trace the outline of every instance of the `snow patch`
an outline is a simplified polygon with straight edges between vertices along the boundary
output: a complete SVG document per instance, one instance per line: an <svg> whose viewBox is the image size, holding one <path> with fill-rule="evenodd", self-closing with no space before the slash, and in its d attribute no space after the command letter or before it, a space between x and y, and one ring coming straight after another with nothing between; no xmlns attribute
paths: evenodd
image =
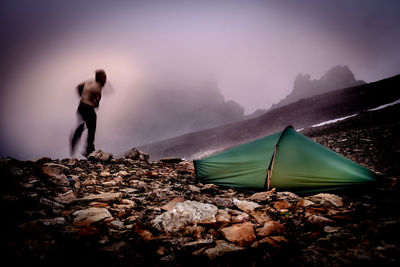
<svg viewBox="0 0 400 267"><path fill-rule="evenodd" d="M373 111L383 109L389 106L396 105L396 104L400 104L400 99L399 99L395 101L387 104L382 105L372 109L368 110L369 111Z"/></svg>
<svg viewBox="0 0 400 267"><path fill-rule="evenodd" d="M326 121L316 124L315 124L310 127L317 127L333 123L335 123L335 122L344 120L358 115L359 114L354 114L352 115L351 115L343 117L330 120Z"/></svg>

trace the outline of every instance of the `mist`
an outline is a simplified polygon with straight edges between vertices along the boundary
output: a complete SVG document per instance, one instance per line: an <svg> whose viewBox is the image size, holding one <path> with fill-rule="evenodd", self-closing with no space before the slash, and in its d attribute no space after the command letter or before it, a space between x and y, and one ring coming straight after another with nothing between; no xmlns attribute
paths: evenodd
<svg viewBox="0 0 400 267"><path fill-rule="evenodd" d="M397 1L385 1L384 5L376 1L360 1L228 1L136 1L91 1L60 3L49 1L2 2L1 32L3 49L1 72L6 75L1 86L0 155L26 159L44 156L55 158L68 157L69 136L76 125L76 111L79 101L75 88L77 84L94 76L94 70L102 68L107 72L108 80L97 114L96 148L118 154L138 145L159 140L202 128L198 125L184 127L172 124L174 117L179 122L179 109L171 110L180 104L170 100L178 95L190 107L201 97L224 105L238 103L246 115L260 108L267 109L290 93L293 87L293 81L298 73L306 73L318 78L331 67L340 64L349 66L357 78L369 82L398 74L400 69L400 55L397 50L400 37L399 5ZM154 101L160 95L168 101ZM163 119L171 123L163 126Z"/></svg>

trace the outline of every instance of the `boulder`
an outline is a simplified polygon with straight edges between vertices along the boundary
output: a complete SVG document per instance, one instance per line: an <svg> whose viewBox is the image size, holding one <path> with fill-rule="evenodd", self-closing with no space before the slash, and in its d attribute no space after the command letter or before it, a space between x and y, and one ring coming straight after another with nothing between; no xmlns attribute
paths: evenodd
<svg viewBox="0 0 400 267"><path fill-rule="evenodd" d="M311 201L319 204L325 206L330 206L339 207L343 206L343 202L342 198L336 195L327 193L321 193L305 198L310 200L312 200Z"/></svg>
<svg viewBox="0 0 400 267"><path fill-rule="evenodd" d="M279 211L291 208L292 206L292 204L286 200L281 200L273 202L273 207L278 211Z"/></svg>
<svg viewBox="0 0 400 267"><path fill-rule="evenodd" d="M178 203L174 206L172 210L163 213L155 218L152 222L153 226L160 230L160 231L173 232L177 231L189 224L199 223L204 222L217 222L215 217L219 209L215 206L210 204L205 204L198 202L189 200L182 203Z"/></svg>
<svg viewBox="0 0 400 267"><path fill-rule="evenodd" d="M235 198L234 197L233 202L240 210L241 210L245 212L249 213L253 211L257 208L261 206L260 205L254 202L246 201L244 200L242 201Z"/></svg>
<svg viewBox="0 0 400 267"><path fill-rule="evenodd" d="M249 199L253 201L260 202L268 200L275 192L275 188L271 189L273 190L262 192L254 193Z"/></svg>
<svg viewBox="0 0 400 267"><path fill-rule="evenodd" d="M60 194L56 197L54 199L56 202L64 204L68 204L73 203L76 199L76 194L71 190L70 190L65 193L61 194Z"/></svg>
<svg viewBox="0 0 400 267"><path fill-rule="evenodd" d="M83 210L79 210L71 214L74 218L74 224L78 226L86 226L91 224L97 222L101 221L107 218L111 218L112 217L108 209L104 208L96 208L94 207Z"/></svg>
<svg viewBox="0 0 400 267"><path fill-rule="evenodd" d="M308 217L308 222L312 224L318 224L322 225L327 224L334 223L334 221L325 217L316 215L310 215L312 216Z"/></svg>
<svg viewBox="0 0 400 267"><path fill-rule="evenodd" d="M311 201L306 199L301 199L297 204L298 207L306 208L307 207L316 204Z"/></svg>
<svg viewBox="0 0 400 267"><path fill-rule="evenodd" d="M276 195L278 200L297 201L299 201L301 198L294 193L286 191L283 192L278 192Z"/></svg>
<svg viewBox="0 0 400 267"><path fill-rule="evenodd" d="M231 219L231 215L229 213L227 209L223 210L219 210L218 215L216 217L216 221L219 223L229 223Z"/></svg>
<svg viewBox="0 0 400 267"><path fill-rule="evenodd" d="M333 226L325 226L324 228L324 232L328 233L332 233L337 232L340 228L341 227L335 226L337 227Z"/></svg>
<svg viewBox="0 0 400 267"><path fill-rule="evenodd" d="M221 232L225 238L229 241L234 243L239 246L243 246L250 245L256 238L252 224L249 222L244 222L246 223L236 224L232 226L221 229Z"/></svg>
<svg viewBox="0 0 400 267"><path fill-rule="evenodd" d="M102 151L103 150L97 150L88 155L88 159L92 161L103 161L105 162L111 160L113 157L113 155Z"/></svg>
<svg viewBox="0 0 400 267"><path fill-rule="evenodd" d="M266 223L265 222L264 226L256 230L258 236L262 237L270 235L274 233L282 233L284 229L283 225L279 222L275 221L270 221Z"/></svg>
<svg viewBox="0 0 400 267"><path fill-rule="evenodd" d="M133 148L123 156L125 156L125 158L135 160L147 162L149 161L149 154L141 152L141 151L135 148Z"/></svg>
<svg viewBox="0 0 400 267"><path fill-rule="evenodd" d="M64 217L55 217L57 218L43 219L42 221L44 226L62 226L66 224L67 224L67 223Z"/></svg>
<svg viewBox="0 0 400 267"><path fill-rule="evenodd" d="M100 173L99 176L102 177L107 177L111 176L110 172L106 171L104 171Z"/></svg>
<svg viewBox="0 0 400 267"><path fill-rule="evenodd" d="M120 200L123 194L119 192L117 193L108 193L94 194L90 194L80 199L77 200L79 201L89 202L91 201L104 202L108 202Z"/></svg>
<svg viewBox="0 0 400 267"><path fill-rule="evenodd" d="M69 185L69 181L67 177L67 176L63 173L69 169L65 166L60 164L52 163L47 163L43 165L41 170L43 174L49 178L49 181L56 185L61 186L67 186Z"/></svg>

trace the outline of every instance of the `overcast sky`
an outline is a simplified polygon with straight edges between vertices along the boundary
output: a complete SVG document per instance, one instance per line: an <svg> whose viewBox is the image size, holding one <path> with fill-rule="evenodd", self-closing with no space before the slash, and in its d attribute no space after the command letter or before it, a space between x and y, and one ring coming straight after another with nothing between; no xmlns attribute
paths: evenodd
<svg viewBox="0 0 400 267"><path fill-rule="evenodd" d="M80 82L93 76L93 70L104 67L115 90L107 100L102 100L102 125L99 121L99 134L104 136L107 129L122 110L118 110L118 102L127 99L138 99L139 86L152 83L162 84L166 79L189 80L194 77L208 75L216 79L219 87L226 100L233 100L242 105L248 114L259 108L268 108L291 92L295 76L299 73L310 73L312 78L318 78L334 65L348 65L357 78L369 82L392 76L400 73L400 54L398 50L400 39L400 0L320 0L284 1L280 0L260 1L206 1L112 1L2 0L0 4L0 31L1 37L0 70L3 78L0 87L0 156L10 156L26 158L47 154L54 157L67 156L67 139L76 122L75 113L78 100L73 88Z"/></svg>

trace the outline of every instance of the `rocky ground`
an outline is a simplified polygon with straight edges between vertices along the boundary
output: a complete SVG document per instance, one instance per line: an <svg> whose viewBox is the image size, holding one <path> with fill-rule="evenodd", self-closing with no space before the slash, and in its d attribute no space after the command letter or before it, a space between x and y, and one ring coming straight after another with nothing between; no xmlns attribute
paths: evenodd
<svg viewBox="0 0 400 267"><path fill-rule="evenodd" d="M46 158L23 162L8 158L0 160L1 182L1 252L3 261L10 260L15 265L25 265L156 266L211 266L262 266L272 263L298 265L321 265L336 266L361 264L374 265L398 265L400 258L400 225L399 196L400 150L398 114L400 109L397 105L381 110L363 113L348 120L321 127L304 129L303 133L339 153L373 170L380 176L377 183L371 188L359 188L349 191L303 195L273 190L266 192L254 192L200 184L195 181L192 164L175 159L147 163L147 156L134 151L126 158L113 159L109 154L98 151L86 160L69 159L57 160Z"/></svg>

